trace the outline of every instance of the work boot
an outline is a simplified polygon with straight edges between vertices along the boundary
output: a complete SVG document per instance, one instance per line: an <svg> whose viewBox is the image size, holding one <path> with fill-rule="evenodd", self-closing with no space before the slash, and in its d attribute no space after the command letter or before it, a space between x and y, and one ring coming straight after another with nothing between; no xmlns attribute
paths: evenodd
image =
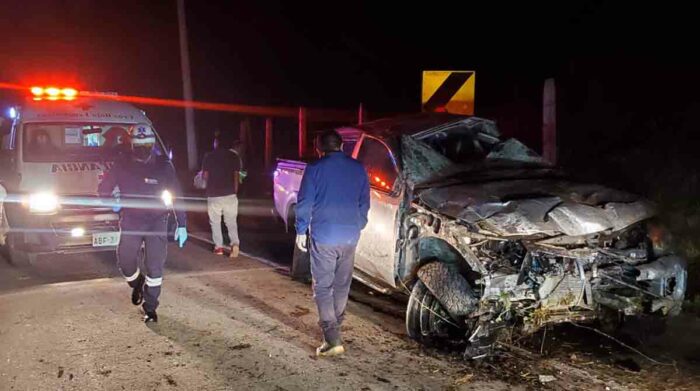
<svg viewBox="0 0 700 391"><path fill-rule="evenodd" d="M133 305L140 305L143 301L143 287L145 280L144 274L140 274L134 282L135 285L133 286L132 291L131 300Z"/></svg>
<svg viewBox="0 0 700 391"><path fill-rule="evenodd" d="M322 345L316 349L316 355L319 357L330 357L340 355L345 353L345 349L341 343L336 344L332 344L328 342L324 341Z"/></svg>
<svg viewBox="0 0 700 391"><path fill-rule="evenodd" d="M145 323L149 323L151 322L156 323L158 322L158 318L156 312L154 311L145 311L144 320Z"/></svg>
<svg viewBox="0 0 700 391"><path fill-rule="evenodd" d="M229 257L232 258L236 258L239 256L240 250L238 245L233 245L231 248L230 254Z"/></svg>

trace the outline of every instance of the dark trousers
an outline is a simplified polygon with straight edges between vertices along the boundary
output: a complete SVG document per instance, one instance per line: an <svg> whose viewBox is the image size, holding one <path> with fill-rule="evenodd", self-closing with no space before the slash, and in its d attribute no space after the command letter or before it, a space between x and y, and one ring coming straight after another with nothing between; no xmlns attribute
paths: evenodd
<svg viewBox="0 0 700 391"><path fill-rule="evenodd" d="M145 282L143 307L145 311L155 311L159 304L164 266L167 255L167 216L153 221L143 221L123 219L120 224L121 230L121 237L117 252L117 262L120 270L130 287L134 288L137 284ZM141 265L140 259L144 260Z"/></svg>
<svg viewBox="0 0 700 391"><path fill-rule="evenodd" d="M311 240L310 251L314 298L318 309L319 317L319 324L323 332L325 341L335 345L341 343L340 328L344 318L352 277L356 245L327 245Z"/></svg>

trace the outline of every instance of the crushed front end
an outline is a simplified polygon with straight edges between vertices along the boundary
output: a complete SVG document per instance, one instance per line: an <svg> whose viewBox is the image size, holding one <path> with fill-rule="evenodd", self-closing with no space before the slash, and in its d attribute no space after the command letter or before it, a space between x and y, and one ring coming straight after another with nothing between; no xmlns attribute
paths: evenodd
<svg viewBox="0 0 700 391"><path fill-rule="evenodd" d="M414 241L441 240L458 253L466 268L454 267L454 278L467 281L476 303L468 314L451 318L462 326L470 346L464 356L478 358L487 355L494 343L501 338L532 333L547 325L568 322L591 322L598 320L607 325L616 324L628 316L650 315L664 317L679 314L688 280L685 261L671 253L653 221L653 209L646 201L634 200L607 202L580 199L578 204L562 197L549 196L459 206L448 198L439 203L414 204L414 214L409 217L408 226L418 227ZM435 283L426 279L425 283L437 298L447 296ZM429 258L440 260L443 256L433 252ZM445 303L446 312L452 314L450 303ZM422 198L433 201L434 193ZM474 196L465 198L472 203ZM420 248L413 252L420 254Z"/></svg>

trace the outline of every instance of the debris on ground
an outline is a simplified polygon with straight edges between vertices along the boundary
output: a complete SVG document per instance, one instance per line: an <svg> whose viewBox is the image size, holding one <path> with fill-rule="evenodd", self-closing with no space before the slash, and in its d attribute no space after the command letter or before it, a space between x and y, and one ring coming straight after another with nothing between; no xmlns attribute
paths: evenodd
<svg viewBox="0 0 700 391"><path fill-rule="evenodd" d="M306 315L310 313L310 310L307 308L296 305L294 311L290 312L290 316L291 315L295 317L300 317Z"/></svg>
<svg viewBox="0 0 700 391"><path fill-rule="evenodd" d="M619 359L614 362L615 365L621 368L634 372L640 372L641 370L641 366L634 360L630 358L625 358L627 359Z"/></svg>
<svg viewBox="0 0 700 391"><path fill-rule="evenodd" d="M244 343L242 344L238 344L230 347L229 349L232 350L238 350L247 349L251 347L252 345L248 343Z"/></svg>
<svg viewBox="0 0 700 391"><path fill-rule="evenodd" d="M455 380L455 385L463 385L471 382L474 377L474 374L469 373Z"/></svg>
<svg viewBox="0 0 700 391"><path fill-rule="evenodd" d="M177 386L177 382L173 379L171 375L166 374L165 376L164 376L168 384L169 385L173 386Z"/></svg>

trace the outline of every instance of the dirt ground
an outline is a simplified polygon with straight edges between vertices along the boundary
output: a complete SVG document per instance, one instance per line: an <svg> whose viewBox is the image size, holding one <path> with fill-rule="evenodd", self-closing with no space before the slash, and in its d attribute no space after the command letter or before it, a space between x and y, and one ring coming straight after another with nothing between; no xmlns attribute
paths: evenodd
<svg viewBox="0 0 700 391"><path fill-rule="evenodd" d="M503 351L493 359L476 363L463 362L458 352L424 349L406 337L399 304L368 293L368 289L355 285L344 330L347 354L334 359L317 359L313 353L321 338L309 286L293 282L277 268L244 256L235 262L212 256L206 249L189 246L184 251L171 247L174 260L165 279L158 325L143 325L140 311L129 303L129 291L120 277L49 283L4 290L0 298L0 390L87 389L124 390L223 390L246 389L281 390L381 390L405 389L488 390L535 389L574 390L699 389L700 382L690 367L654 365L629 355L641 368L623 367L614 363L627 353L601 339L585 338L601 346L580 346L577 330L551 331L541 346L539 335ZM183 267L177 259L183 258L197 267ZM698 340L696 332L685 337ZM698 353L692 347L688 354Z"/></svg>

